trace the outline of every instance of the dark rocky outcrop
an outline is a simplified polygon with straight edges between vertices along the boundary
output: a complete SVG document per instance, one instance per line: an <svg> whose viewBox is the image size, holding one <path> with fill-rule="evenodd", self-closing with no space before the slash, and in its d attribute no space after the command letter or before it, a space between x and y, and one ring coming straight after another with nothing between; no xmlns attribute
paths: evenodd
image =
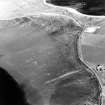
<svg viewBox="0 0 105 105"><path fill-rule="evenodd" d="M51 4L54 5L58 6L67 7L73 8L80 12L81 13L88 15L103 16L105 15L105 1L103 0L46 0L46 2Z"/></svg>

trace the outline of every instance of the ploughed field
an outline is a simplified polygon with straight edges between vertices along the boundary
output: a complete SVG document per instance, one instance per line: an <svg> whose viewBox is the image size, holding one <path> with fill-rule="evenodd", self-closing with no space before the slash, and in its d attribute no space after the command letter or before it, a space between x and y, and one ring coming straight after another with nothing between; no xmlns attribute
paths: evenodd
<svg viewBox="0 0 105 105"><path fill-rule="evenodd" d="M32 105L77 105L75 104L82 105L91 103L99 105L101 102L101 90L99 82L95 74L79 59L77 47L77 43L80 36L82 32L82 27L78 26L71 18L67 19L63 17L50 17L44 16L37 18L33 17L29 18L24 17L20 19L16 19L5 22L4 26L0 30L0 40L1 38L0 45L0 64L2 68L0 68L1 71L0 76L2 84L2 93L4 94L3 98L0 96L4 101L2 102L4 105L9 102L9 105L28 105L22 101L26 101ZM12 79L10 79L12 85L16 85L16 87L21 87L19 90L23 89L25 93L21 94L20 90L18 94L16 92L16 96L14 95L16 90L17 91L15 87L9 88L9 84L7 85L9 79L5 80L7 78L2 76L6 73L2 71L7 71L14 79L16 84L14 84ZM4 95L5 89L7 90L6 93L11 94L9 98L9 95ZM11 100L13 96L16 101ZM21 101L19 101L20 99L21 97ZM5 70L1 69L4 68Z"/></svg>

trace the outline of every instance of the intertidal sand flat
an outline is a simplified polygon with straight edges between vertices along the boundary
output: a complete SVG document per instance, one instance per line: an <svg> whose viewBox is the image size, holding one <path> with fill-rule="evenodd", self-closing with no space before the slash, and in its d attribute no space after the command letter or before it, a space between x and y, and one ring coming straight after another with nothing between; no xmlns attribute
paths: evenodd
<svg viewBox="0 0 105 105"><path fill-rule="evenodd" d="M52 15L49 9L42 5L42 2L38 2L34 9L33 8L30 10L27 4L23 10L28 11L27 13L33 9L37 11L37 14L39 11L43 12L48 9L46 16L39 15L39 19L34 16L31 16L31 20L33 17L34 24L30 24L30 19L26 17L19 17L13 20L5 25L6 29L0 34L4 33L4 37L1 37L3 40L0 47L1 49L1 54L5 54L7 56L2 57L2 60L0 60L0 64L4 69L0 68L0 73L7 73L5 71L9 72L13 77L17 86L22 85L21 91L23 91L24 88L25 96L23 92L22 98L14 95L18 91L13 88L9 88L8 85L5 86L3 81L7 78L2 78L4 74L0 74L0 80L2 80L2 88L6 94L3 94L3 99L6 97L6 101L3 101L3 103L9 103L9 105L15 105L19 102L19 105L23 105L24 101L36 105L74 105L78 104L81 105L89 103L93 103L99 105L100 105L101 101L101 85L97 77L93 71L83 62L79 59L78 48L78 41L83 31L83 27L72 18L68 15L69 16L54 15L54 12ZM10 23L16 20L16 24L12 24ZM9 81L5 81L6 85ZM51 14L48 15L48 10ZM43 27L37 27L36 25L41 26ZM23 103L21 101L16 101L21 99ZM15 16L12 13L11 16ZM25 20L29 20L26 23ZM8 37L9 34L12 37ZM17 15L17 13L19 12L15 11ZM11 24L9 27L7 25ZM34 21L35 20L40 20L38 21ZM10 95L11 93L11 97L9 97ZM41 7L42 9L38 8ZM14 92L10 92L13 91L14 89ZM21 12L24 13L24 11ZM58 11L61 9L57 10ZM7 16L8 18L8 13Z"/></svg>

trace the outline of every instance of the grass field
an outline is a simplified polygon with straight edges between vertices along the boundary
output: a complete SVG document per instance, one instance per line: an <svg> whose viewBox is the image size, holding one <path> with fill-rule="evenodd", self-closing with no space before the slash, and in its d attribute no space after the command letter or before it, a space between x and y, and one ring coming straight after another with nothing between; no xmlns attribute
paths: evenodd
<svg viewBox="0 0 105 105"><path fill-rule="evenodd" d="M90 34L86 34L88 33L84 34L84 37L82 39L82 49L83 59L94 64L105 64L105 36L104 35Z"/></svg>

